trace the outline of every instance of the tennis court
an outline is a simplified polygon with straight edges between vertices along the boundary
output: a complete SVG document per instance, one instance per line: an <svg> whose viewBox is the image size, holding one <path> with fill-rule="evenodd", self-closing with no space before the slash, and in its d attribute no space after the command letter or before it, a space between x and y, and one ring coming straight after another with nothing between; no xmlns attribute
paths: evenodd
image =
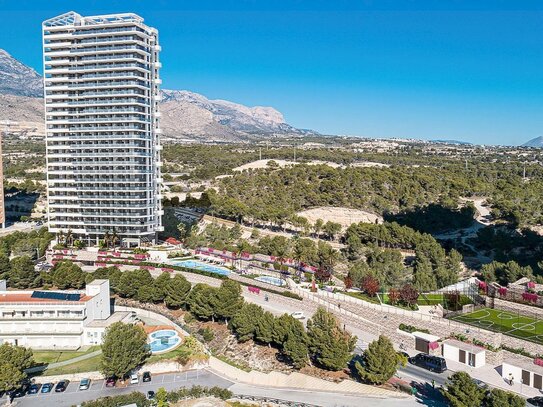
<svg viewBox="0 0 543 407"><path fill-rule="evenodd" d="M469 324L481 328L496 332L500 332L504 334L538 343L543 345L543 320L537 319L536 315L533 317L497 309L483 308L483 309L470 313L457 316L451 319Z"/></svg>

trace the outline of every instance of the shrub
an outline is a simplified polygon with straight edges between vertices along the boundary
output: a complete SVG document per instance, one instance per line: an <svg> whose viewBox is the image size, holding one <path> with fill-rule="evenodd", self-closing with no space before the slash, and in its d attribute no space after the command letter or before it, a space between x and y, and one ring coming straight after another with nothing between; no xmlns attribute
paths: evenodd
<svg viewBox="0 0 543 407"><path fill-rule="evenodd" d="M429 330L424 328L420 328L410 325L401 323L399 326L399 329L406 332L411 333L418 331L416 332L421 332L429 334L430 332Z"/></svg>

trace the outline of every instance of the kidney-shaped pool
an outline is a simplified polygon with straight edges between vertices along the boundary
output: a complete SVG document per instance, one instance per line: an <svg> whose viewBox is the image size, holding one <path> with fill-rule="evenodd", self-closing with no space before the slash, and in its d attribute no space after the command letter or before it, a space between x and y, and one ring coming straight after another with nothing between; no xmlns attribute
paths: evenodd
<svg viewBox="0 0 543 407"><path fill-rule="evenodd" d="M178 333L174 330L168 330L164 329L153 332L149 335L149 343L150 349L153 354L163 353L171 350L175 348L181 344L181 339Z"/></svg>

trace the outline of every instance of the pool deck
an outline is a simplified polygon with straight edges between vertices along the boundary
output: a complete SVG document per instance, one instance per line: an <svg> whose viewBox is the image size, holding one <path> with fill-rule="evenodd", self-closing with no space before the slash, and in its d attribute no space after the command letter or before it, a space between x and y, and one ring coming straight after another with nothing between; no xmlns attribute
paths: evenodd
<svg viewBox="0 0 543 407"><path fill-rule="evenodd" d="M179 335L179 332L174 326L162 325L151 326L147 325L143 325L143 328L146 334L148 335L154 332L162 330L169 330L177 332Z"/></svg>

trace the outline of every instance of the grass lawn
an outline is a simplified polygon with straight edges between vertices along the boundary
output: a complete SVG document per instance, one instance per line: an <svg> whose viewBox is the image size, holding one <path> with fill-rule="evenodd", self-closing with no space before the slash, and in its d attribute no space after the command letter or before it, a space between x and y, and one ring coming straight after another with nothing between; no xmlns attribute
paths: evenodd
<svg viewBox="0 0 543 407"><path fill-rule="evenodd" d="M100 355L74 363L68 365L50 369L45 370L41 374L42 376L57 375L65 375L84 372L97 371L99 370L101 355Z"/></svg>
<svg viewBox="0 0 543 407"><path fill-rule="evenodd" d="M343 294L369 302L373 303L380 304L379 300L377 296L373 297L371 297L364 293L360 292L344 292Z"/></svg>
<svg viewBox="0 0 543 407"><path fill-rule="evenodd" d="M64 361L93 352L99 349L99 346L94 346L85 351L33 351L34 359L37 365L48 364L60 362Z"/></svg>
<svg viewBox="0 0 543 407"><path fill-rule="evenodd" d="M539 344L543 344L543 320L538 320L528 316L495 309L485 308L472 313L460 315L453 318L455 320L486 329L522 339L528 340Z"/></svg>
<svg viewBox="0 0 543 407"><path fill-rule="evenodd" d="M443 304L444 301L443 294L425 294L423 295L419 295L417 302L418 305L432 305ZM470 298L464 295L460 295L459 304L461 306L469 304L473 304Z"/></svg>

